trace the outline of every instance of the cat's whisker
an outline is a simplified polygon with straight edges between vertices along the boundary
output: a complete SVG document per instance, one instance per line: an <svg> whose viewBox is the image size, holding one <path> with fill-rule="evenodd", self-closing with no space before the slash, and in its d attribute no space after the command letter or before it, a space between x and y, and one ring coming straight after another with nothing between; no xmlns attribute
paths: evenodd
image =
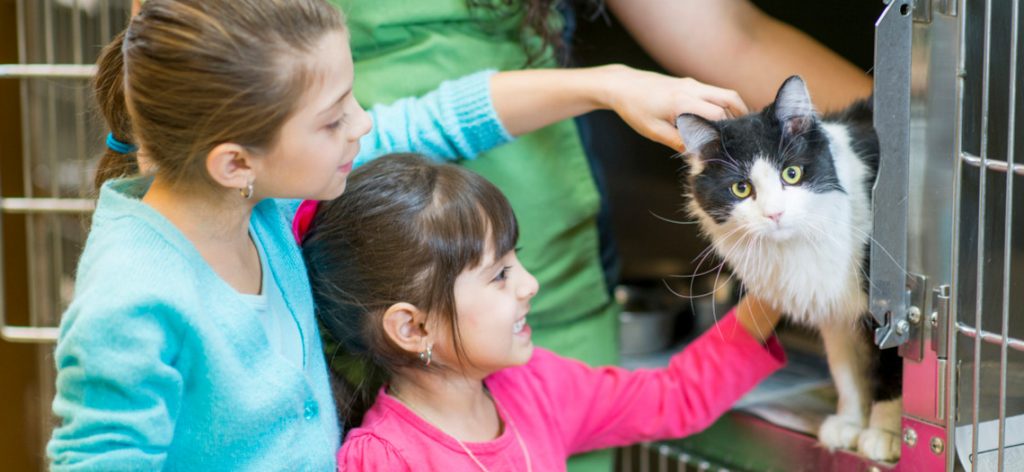
<svg viewBox="0 0 1024 472"><path fill-rule="evenodd" d="M723 255L723 262L719 267L718 271L715 278L714 285L715 289L710 293L714 294L719 286L718 282L720 278L722 268L724 268L726 262L734 251L737 250L744 241L754 233L747 231L740 239L737 243L727 254ZM712 314L717 328L718 325L717 309L713 299L712 298ZM725 286L732 280L736 273L732 272L722 285ZM722 334L719 327L719 335L722 336ZM749 256L749 252L745 255Z"/></svg>
<svg viewBox="0 0 1024 472"><path fill-rule="evenodd" d="M875 286L864 269L863 263L855 263L855 270L864 278L861 280L866 280L873 288ZM815 224L810 222L806 222L807 226L825 237L834 237L831 233L827 232L823 229ZM852 226L851 224L847 223L846 225L847 229L853 229L858 231L862 231ZM839 222L834 222L830 220L829 223L834 223L839 224Z"/></svg>
<svg viewBox="0 0 1024 472"><path fill-rule="evenodd" d="M699 221L682 221L674 220L661 216L657 214L652 211L648 211L651 215L658 219L669 223L683 225L688 225L699 224Z"/></svg>
<svg viewBox="0 0 1024 472"><path fill-rule="evenodd" d="M714 244L710 244L694 258L695 260L699 258L703 261L707 256L708 251L712 251L714 248ZM731 236L742 228L738 227L718 238L724 243ZM700 264L698 262L697 268L699 269Z"/></svg>
<svg viewBox="0 0 1024 472"><path fill-rule="evenodd" d="M663 284L668 288L671 293L680 298L693 300L713 295L721 288L727 285L733 278L734 274L730 274L730 276L719 284L716 278L715 286L708 292L694 295L692 294L688 295L680 293L672 288L665 279L662 279ZM724 264L724 263L717 267L720 271Z"/></svg>
<svg viewBox="0 0 1024 472"><path fill-rule="evenodd" d="M878 246L899 269L905 276L909 274L905 268L895 259L887 249L870 234L848 222L833 220L828 220L829 223L840 224L851 230L855 231L864 236L871 242ZM828 218L827 214L822 216Z"/></svg>
<svg viewBox="0 0 1024 472"><path fill-rule="evenodd" d="M768 319L768 315L769 314L765 313L763 301L761 298L758 298L758 306L761 307L761 316L765 321L771 328L771 335L775 335L775 325L771 323ZM758 238L758 254L763 254L762 249L761 249L765 241L765 238ZM765 264L764 260L761 260L761 264ZM767 338L766 338L761 341L767 341Z"/></svg>
<svg viewBox="0 0 1024 472"><path fill-rule="evenodd" d="M872 288L877 288L864 270L863 264L859 263L854 264L854 270L863 278L859 278L859 280L866 280ZM827 238L835 238L832 234L824 230L811 222L805 222L806 226ZM817 246L817 241L810 241Z"/></svg>

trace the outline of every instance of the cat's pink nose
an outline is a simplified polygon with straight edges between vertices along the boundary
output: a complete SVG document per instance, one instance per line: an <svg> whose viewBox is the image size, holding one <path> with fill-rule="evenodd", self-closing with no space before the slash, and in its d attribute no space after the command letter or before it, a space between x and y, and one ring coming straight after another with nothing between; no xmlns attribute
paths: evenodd
<svg viewBox="0 0 1024 472"><path fill-rule="evenodd" d="M778 224L783 214L782 210L778 212L765 214L766 217L770 219L777 224Z"/></svg>

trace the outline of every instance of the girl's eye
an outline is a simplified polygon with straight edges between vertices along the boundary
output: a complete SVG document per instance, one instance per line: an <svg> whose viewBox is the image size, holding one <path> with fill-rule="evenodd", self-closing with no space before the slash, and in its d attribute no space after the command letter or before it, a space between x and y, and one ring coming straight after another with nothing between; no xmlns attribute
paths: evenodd
<svg viewBox="0 0 1024 472"><path fill-rule="evenodd" d="M733 184L731 188L732 193L737 197L741 199L744 199L750 196L752 192L752 186L748 182L744 181L740 181Z"/></svg>
<svg viewBox="0 0 1024 472"><path fill-rule="evenodd" d="M342 116L342 117L326 125L326 128L331 131L334 131L341 127L345 120L345 115Z"/></svg>
<svg viewBox="0 0 1024 472"><path fill-rule="evenodd" d="M502 282L508 279L508 273L512 266L504 266L495 277L494 280L496 282Z"/></svg>
<svg viewBox="0 0 1024 472"><path fill-rule="evenodd" d="M782 179L788 184L793 185L798 183L802 179L803 173L802 166L789 166L782 171Z"/></svg>

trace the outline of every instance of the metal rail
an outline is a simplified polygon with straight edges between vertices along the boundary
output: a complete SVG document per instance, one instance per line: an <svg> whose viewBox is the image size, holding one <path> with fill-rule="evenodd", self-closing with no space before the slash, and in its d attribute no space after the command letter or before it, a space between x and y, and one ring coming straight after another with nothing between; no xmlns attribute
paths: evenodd
<svg viewBox="0 0 1024 472"><path fill-rule="evenodd" d="M985 168L996 172L1007 173L1011 167L1007 161L989 159L985 159ZM978 156L973 155L969 153L961 153L961 159L966 163L974 167L982 167L982 159ZM1024 176L1024 164L1018 164L1014 163L1012 167L1014 174Z"/></svg>
<svg viewBox="0 0 1024 472"><path fill-rule="evenodd" d="M44 32L42 56L34 59L45 63L30 63L25 15L27 5L18 1L19 55L23 64L0 64L0 80L88 80L95 76L97 68L94 64L85 64L83 41L84 33L82 8L76 1L71 12L72 43L71 48L71 64L57 64L57 46L54 40L54 5L49 0L41 5ZM33 198L29 155L39 156L53 170L59 166L57 139L49 139L35 145L26 120L23 133L26 152L23 180L26 186L25 198L0 198L0 218L4 214L42 215L45 219L64 214L86 214L94 210L96 201L86 198L56 198L61 193L55 178L47 190L53 198ZM3 303L3 254L0 246L0 338L14 342L54 342L57 338L59 328L44 326L7 326L6 307ZM62 269L61 229L54 219L50 224L57 229L46 237L44 244L51 245L52 263L43 278L32 276L34 282L30 284L30 303L36 303L45 292L36 286L35 281L47 279L49 283L59 285ZM74 154L80 163L86 162L85 92L80 89L75 92L74 103L77 117L74 128ZM46 97L42 106L47 110L45 125L51 133L57 131L56 89L53 83L46 83ZM111 35L108 0L103 0L100 5L103 11L100 17L101 29L109 39ZM28 96L23 89L22 98L23 118L28 116L29 104ZM28 324L40 324L35 310L30 310ZM26 228L30 240L37 240L34 226Z"/></svg>
<svg viewBox="0 0 1024 472"><path fill-rule="evenodd" d="M982 330L980 337L980 342L984 342L995 345L1008 347L1024 353L1024 340L1020 340L1009 336L1004 336L1000 334ZM974 328L965 324L957 323L956 326L958 332L965 335L970 338L975 339L979 339L978 331Z"/></svg>
<svg viewBox="0 0 1024 472"><path fill-rule="evenodd" d="M0 64L0 79L25 79L42 78L65 79L91 79L96 73L97 67L92 64Z"/></svg>

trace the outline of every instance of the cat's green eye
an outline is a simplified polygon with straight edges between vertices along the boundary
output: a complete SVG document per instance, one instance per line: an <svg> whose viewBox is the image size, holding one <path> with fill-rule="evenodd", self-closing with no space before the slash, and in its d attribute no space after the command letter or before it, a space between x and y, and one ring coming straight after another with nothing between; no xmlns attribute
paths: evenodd
<svg viewBox="0 0 1024 472"><path fill-rule="evenodd" d="M743 181L734 183L731 187L731 190L734 195L740 199L744 199L750 196L752 192L752 187L749 182Z"/></svg>
<svg viewBox="0 0 1024 472"><path fill-rule="evenodd" d="M782 171L782 179L788 184L793 185L799 183L803 176L803 171L802 166L789 166Z"/></svg>

